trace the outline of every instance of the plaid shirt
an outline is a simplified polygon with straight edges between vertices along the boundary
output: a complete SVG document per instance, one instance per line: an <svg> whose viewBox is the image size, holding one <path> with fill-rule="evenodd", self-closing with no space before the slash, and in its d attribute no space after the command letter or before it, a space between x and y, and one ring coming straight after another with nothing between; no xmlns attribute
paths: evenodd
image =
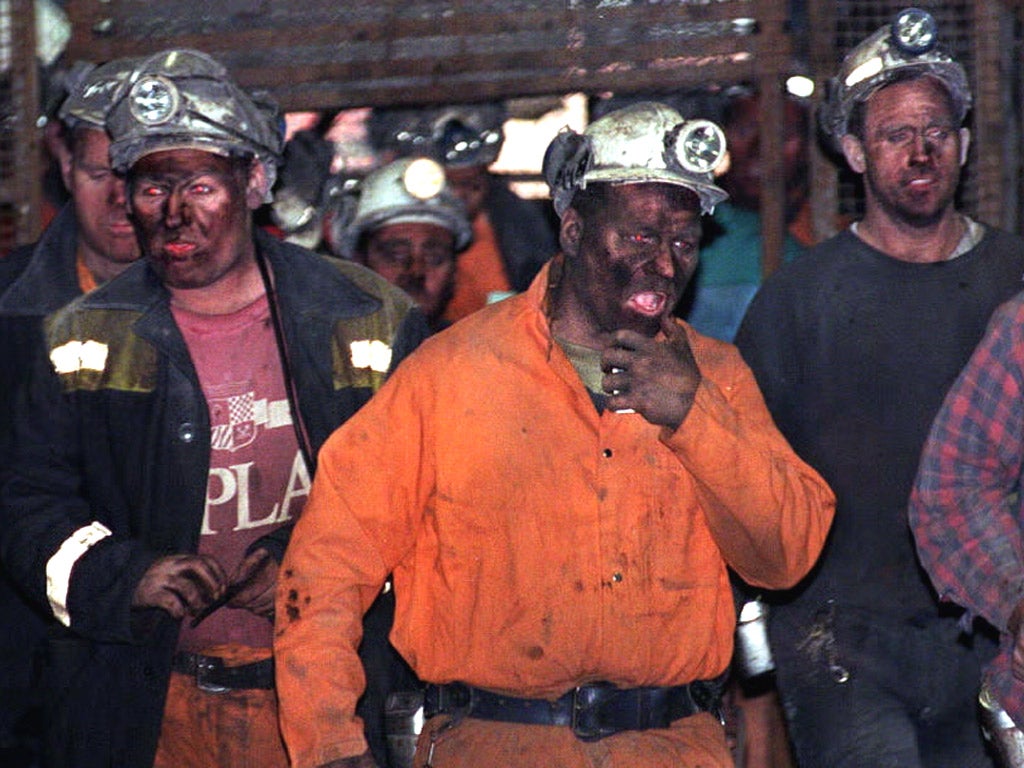
<svg viewBox="0 0 1024 768"><path fill-rule="evenodd" d="M1024 682L1014 679L1009 669L1014 640L1005 630L1014 607L1024 598L1024 531L1021 524L1020 485L1024 455L1024 294L1019 294L996 310L982 340L946 397L925 445L910 502L909 516L920 557L941 597L967 607L966 621L978 614L1002 632L1000 653L986 671L994 694L1018 725L1024 725Z"/></svg>

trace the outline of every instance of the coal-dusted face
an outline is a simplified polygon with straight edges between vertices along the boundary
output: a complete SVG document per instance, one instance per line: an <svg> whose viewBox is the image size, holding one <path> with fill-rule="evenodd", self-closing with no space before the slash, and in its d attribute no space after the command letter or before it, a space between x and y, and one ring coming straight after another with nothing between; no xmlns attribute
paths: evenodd
<svg viewBox="0 0 1024 768"><path fill-rule="evenodd" d="M259 166L245 160L192 149L174 149L145 155L131 168L128 178L131 215L144 253L159 276L170 288L187 289L204 288L216 283L235 270L248 267L253 257L252 211L261 203Z"/></svg>
<svg viewBox="0 0 1024 768"><path fill-rule="evenodd" d="M62 165L64 180L74 205L79 233L79 247L93 257L87 263L107 262L112 274L137 259L140 253L135 233L128 219L124 179L112 171L109 158L110 139L104 131L90 128L77 128L74 133L70 151Z"/></svg>
<svg viewBox="0 0 1024 768"><path fill-rule="evenodd" d="M448 229L437 224L424 222L400 222L382 225L368 236L364 253L365 264L410 295L415 300L431 323L435 323L441 316L453 292L456 268L456 258L454 236Z"/></svg>
<svg viewBox="0 0 1024 768"><path fill-rule="evenodd" d="M867 199L892 219L918 226L925 226L938 220L954 203L962 165L966 157L967 135L957 124L951 97L940 81L930 76L890 84L872 95L866 104L862 137L847 136L843 138L843 149L851 168L864 174Z"/></svg>
<svg viewBox="0 0 1024 768"><path fill-rule="evenodd" d="M569 303L573 315L583 319L588 334L596 337L622 330L632 330L652 338L659 331L663 318L672 313L696 268L701 230L701 211L698 196L686 187L664 183L591 184L577 194L562 220L561 235L566 258L563 279L564 300Z"/></svg>

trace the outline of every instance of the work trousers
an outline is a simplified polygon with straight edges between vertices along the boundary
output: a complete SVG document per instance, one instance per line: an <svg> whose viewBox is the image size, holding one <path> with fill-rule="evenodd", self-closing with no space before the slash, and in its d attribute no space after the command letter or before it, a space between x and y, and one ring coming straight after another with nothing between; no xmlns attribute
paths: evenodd
<svg viewBox="0 0 1024 768"><path fill-rule="evenodd" d="M288 768L289 764L279 729L277 699L275 690L254 689L236 690L214 693L199 689L193 676L172 672L154 768L209 768L214 765L235 768ZM230 664L244 660L227 655L219 649L218 655Z"/></svg>
<svg viewBox="0 0 1024 768"><path fill-rule="evenodd" d="M622 732L597 741L586 742L578 739L569 727L532 725L487 721L466 717L453 726L448 714L432 718L425 726L418 741L414 765L418 768L429 766L436 768L493 768L734 768L733 758L726 744L724 728L714 715L700 713L676 721L670 728Z"/></svg>
<svg viewBox="0 0 1024 768"><path fill-rule="evenodd" d="M954 618L920 617L906 621L832 604L809 616L798 619L792 611L774 611L771 627L771 640L781 698L798 764L803 768L992 768L976 712L982 665L996 651L992 638L982 634L964 635Z"/></svg>

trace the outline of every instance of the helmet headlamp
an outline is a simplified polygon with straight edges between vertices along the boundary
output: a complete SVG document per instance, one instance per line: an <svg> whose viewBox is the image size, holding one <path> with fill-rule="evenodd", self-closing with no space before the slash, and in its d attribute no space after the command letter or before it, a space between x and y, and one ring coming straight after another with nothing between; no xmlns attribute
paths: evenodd
<svg viewBox="0 0 1024 768"><path fill-rule="evenodd" d="M133 61L132 68L112 95L105 125L111 137L110 158L112 166L118 172L127 172L141 157L157 151L186 149L211 152L226 156L255 156L265 169L264 200L270 202L269 191L275 180L284 138L283 121L276 104L264 95L245 91L236 83L222 64L204 52L187 49L168 49Z"/></svg>
<svg viewBox="0 0 1024 768"><path fill-rule="evenodd" d="M130 114L139 122L148 126L162 125L175 116L180 102L180 94L175 84L163 76L151 75L142 78L132 85L128 98Z"/></svg>
<svg viewBox="0 0 1024 768"><path fill-rule="evenodd" d="M504 142L504 123L508 114L502 102L474 104L458 104L432 108L407 108L375 109L369 127L371 140L381 148L400 157L429 156L447 167L489 166L497 159Z"/></svg>
<svg viewBox="0 0 1024 768"><path fill-rule="evenodd" d="M719 126L708 120L695 120L680 124L670 134L669 143L674 146L675 156L682 167L694 173L706 174L711 173L723 163L726 152L726 141L724 133Z"/></svg>
<svg viewBox="0 0 1024 768"><path fill-rule="evenodd" d="M688 188L698 196L703 214L712 212L716 204L727 198L725 191L715 185L712 173L724 160L726 152L726 138L719 126L708 120L684 120L676 110L657 102L638 102L606 115L595 121L581 135L566 128L553 139L545 154L543 172L551 190L554 207L559 216L564 215L577 191L594 182L621 183L664 183Z"/></svg>
<svg viewBox="0 0 1024 768"><path fill-rule="evenodd" d="M971 105L972 95L966 72L959 62L940 47L937 23L931 14L919 8L909 7L897 13L890 22L863 40L846 55L836 76L829 81L827 96L821 107L820 118L823 130L838 150L841 138L849 131L849 120L855 105L866 101L880 88L903 76L931 76L941 81L951 96L955 121L962 123Z"/></svg>
<svg viewBox="0 0 1024 768"><path fill-rule="evenodd" d="M419 200L429 200L438 196L444 188L446 183L444 169L436 162L428 158L417 158L410 163L402 175L402 184L409 195Z"/></svg>
<svg viewBox="0 0 1024 768"><path fill-rule="evenodd" d="M364 236L384 226L401 223L425 223L440 226L452 233L456 251L462 251L472 239L472 229L463 205L447 185L444 167L431 158L420 157L399 159L373 171L357 183L347 184L337 197L338 216L332 220L332 250L347 258L355 257Z"/></svg>
<svg viewBox="0 0 1024 768"><path fill-rule="evenodd" d="M891 34L893 42L900 50L909 55L918 56L931 50L936 46L938 38L938 31L937 24L933 16L928 12L918 8L908 8L899 12L894 18L891 25Z"/></svg>
<svg viewBox="0 0 1024 768"><path fill-rule="evenodd" d="M500 131L491 129L475 129L459 118L453 117L443 122L435 131L438 151L443 162L450 165L467 164L475 164L477 158L496 156L498 151L493 148L502 142L503 137Z"/></svg>

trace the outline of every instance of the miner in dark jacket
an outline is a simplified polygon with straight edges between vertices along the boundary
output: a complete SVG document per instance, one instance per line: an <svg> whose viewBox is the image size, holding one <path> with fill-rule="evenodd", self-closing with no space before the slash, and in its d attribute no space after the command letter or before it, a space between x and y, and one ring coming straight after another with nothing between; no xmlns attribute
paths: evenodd
<svg viewBox="0 0 1024 768"><path fill-rule="evenodd" d="M9 438L16 394L32 353L41 344L43 317L121 272L139 257L139 249L127 213L123 179L111 170L105 119L113 90L130 69L132 61L121 58L98 67L82 62L71 68L67 77L67 94L57 113L61 139L54 144L63 182L70 198L36 243L18 248L0 261L0 345L4 362L0 369L0 446ZM35 675L38 668L37 653L47 625L46 615L28 604L4 573L0 572L0 765L10 768L37 766L41 695Z"/></svg>
<svg viewBox="0 0 1024 768"><path fill-rule="evenodd" d="M240 89L218 62L196 51L170 49L140 60L116 94L108 120L113 168L127 174L129 210L145 259L115 279L69 305L49 319L24 405L17 413L12 451L3 471L0 554L18 583L63 629L48 645L48 762L55 766L241 765L288 766L278 735L272 647L273 597L280 557L308 492L316 452L326 437L368 399L390 371L427 333L422 317L408 297L364 271L352 280L356 265L332 262L255 230L252 217L272 186L282 139L276 107Z"/></svg>

